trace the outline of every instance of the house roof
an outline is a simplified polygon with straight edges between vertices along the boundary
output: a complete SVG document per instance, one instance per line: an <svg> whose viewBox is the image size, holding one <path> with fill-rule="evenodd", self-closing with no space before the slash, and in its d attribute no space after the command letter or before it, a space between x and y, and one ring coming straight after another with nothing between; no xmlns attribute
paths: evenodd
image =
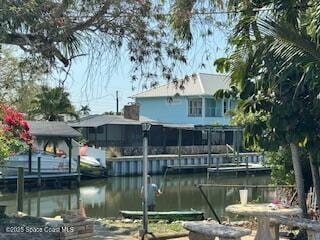
<svg viewBox="0 0 320 240"><path fill-rule="evenodd" d="M72 138L81 136L81 134L77 131L68 125L64 122L48 121L28 121L28 123L30 127L30 131L31 135L38 137L55 137L68 138Z"/></svg>
<svg viewBox="0 0 320 240"><path fill-rule="evenodd" d="M105 125L132 125L139 125L142 123L139 121L134 120L130 119L127 119L120 115L93 115L85 118L81 118L80 120L73 122L69 123L69 126L74 127L97 127Z"/></svg>
<svg viewBox="0 0 320 240"><path fill-rule="evenodd" d="M178 87L175 83L171 82L165 85L153 88L135 95L131 96L131 98L139 98L160 97L173 97L178 95L181 96L212 96L217 90L222 89L229 89L230 79L227 75L213 74L208 74L200 73L192 76L187 81L183 80L179 80ZM183 86L183 89L179 88L179 84Z"/></svg>

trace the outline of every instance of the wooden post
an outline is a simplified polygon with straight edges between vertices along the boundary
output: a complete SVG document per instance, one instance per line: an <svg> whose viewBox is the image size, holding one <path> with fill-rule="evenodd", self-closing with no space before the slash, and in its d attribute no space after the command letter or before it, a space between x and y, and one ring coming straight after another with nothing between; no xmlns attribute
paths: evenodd
<svg viewBox="0 0 320 240"><path fill-rule="evenodd" d="M37 166L38 180L38 187L41 187L41 157L38 157L37 160Z"/></svg>
<svg viewBox="0 0 320 240"><path fill-rule="evenodd" d="M97 127L95 127L94 130L95 144L95 148L97 148Z"/></svg>
<svg viewBox="0 0 320 240"><path fill-rule="evenodd" d="M208 166L210 169L211 165L211 134L212 136L211 127L208 131Z"/></svg>
<svg viewBox="0 0 320 240"><path fill-rule="evenodd" d="M232 131L233 135L233 162L237 161L236 160L236 151L235 153L236 149L236 137L235 130ZM238 162L237 165L238 167Z"/></svg>
<svg viewBox="0 0 320 240"><path fill-rule="evenodd" d="M217 157L216 166L216 173L219 174L219 163L220 159L221 158Z"/></svg>
<svg viewBox="0 0 320 240"><path fill-rule="evenodd" d="M246 173L248 176L249 172L248 160L248 156L246 156Z"/></svg>
<svg viewBox="0 0 320 240"><path fill-rule="evenodd" d="M23 212L23 204L24 186L24 168L22 167L18 167L17 177L18 175L17 182L17 211Z"/></svg>
<svg viewBox="0 0 320 240"><path fill-rule="evenodd" d="M32 144L29 144L28 158L29 164L29 170L28 168L29 171L30 176L32 172Z"/></svg>
<svg viewBox="0 0 320 240"><path fill-rule="evenodd" d="M78 172L77 178L77 182L79 186L80 184L81 179L80 166L80 158L81 158L79 154L77 160L78 160L77 163L77 174Z"/></svg>
<svg viewBox="0 0 320 240"><path fill-rule="evenodd" d="M238 129L236 131L237 134L236 135L237 139L236 137L236 145L237 143L236 148L236 153L237 157L238 165L240 164L240 140L239 142L240 133Z"/></svg>
<svg viewBox="0 0 320 240"><path fill-rule="evenodd" d="M31 213L31 200L29 197L28 202L28 214L30 217Z"/></svg>
<svg viewBox="0 0 320 240"><path fill-rule="evenodd" d="M69 173L71 173L71 168L72 164L71 166L72 158L72 139L70 138L68 139L69 145Z"/></svg>
<svg viewBox="0 0 320 240"><path fill-rule="evenodd" d="M181 154L182 138L182 130L180 127L178 130L178 154L179 170L179 174L181 170L181 164L182 166L181 161Z"/></svg>
<svg viewBox="0 0 320 240"><path fill-rule="evenodd" d="M37 196L37 217L40 217L41 211L40 213L40 209L41 205L40 207L41 201L41 195L40 191L38 191Z"/></svg>
<svg viewBox="0 0 320 240"><path fill-rule="evenodd" d="M68 197L68 210L71 210L72 206L71 208L71 195L69 192Z"/></svg>

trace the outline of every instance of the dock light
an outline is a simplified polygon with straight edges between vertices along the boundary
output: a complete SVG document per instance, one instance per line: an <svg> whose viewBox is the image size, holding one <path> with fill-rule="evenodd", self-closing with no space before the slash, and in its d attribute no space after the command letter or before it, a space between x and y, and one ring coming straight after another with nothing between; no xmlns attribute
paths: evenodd
<svg viewBox="0 0 320 240"><path fill-rule="evenodd" d="M143 175L144 189L143 194L144 192L143 205L143 234L141 239L143 240L146 235L151 233L148 232L148 217L147 198L148 194L147 193L147 188L148 182L147 184L148 166L148 134L151 128L151 124L149 123L142 123L143 143L142 150L143 148Z"/></svg>

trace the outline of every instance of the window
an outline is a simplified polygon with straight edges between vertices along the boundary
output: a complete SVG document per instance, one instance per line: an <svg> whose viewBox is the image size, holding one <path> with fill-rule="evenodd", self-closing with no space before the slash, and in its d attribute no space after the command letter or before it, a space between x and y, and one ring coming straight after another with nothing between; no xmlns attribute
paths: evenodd
<svg viewBox="0 0 320 240"><path fill-rule="evenodd" d="M234 100L230 100L230 109L235 109L236 105L236 101Z"/></svg>
<svg viewBox="0 0 320 240"><path fill-rule="evenodd" d="M202 99L200 98L196 98L194 99L189 99L188 102L188 115L191 116L201 116L202 114Z"/></svg>
<svg viewBox="0 0 320 240"><path fill-rule="evenodd" d="M224 113L226 113L229 109L228 102L227 98L225 101L224 99Z"/></svg>
<svg viewBox="0 0 320 240"><path fill-rule="evenodd" d="M205 101L205 113L206 117L215 117L216 115L216 101L213 99L207 98Z"/></svg>

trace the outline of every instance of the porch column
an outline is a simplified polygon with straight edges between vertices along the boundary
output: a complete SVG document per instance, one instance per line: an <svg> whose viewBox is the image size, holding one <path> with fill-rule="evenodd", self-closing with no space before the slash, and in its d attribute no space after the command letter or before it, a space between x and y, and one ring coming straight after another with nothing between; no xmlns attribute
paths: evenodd
<svg viewBox="0 0 320 240"><path fill-rule="evenodd" d="M97 127L94 128L95 140L95 148L97 148Z"/></svg>
<svg viewBox="0 0 320 240"><path fill-rule="evenodd" d="M181 153L182 137L182 130L180 127L178 130L178 154L179 168L179 172L180 174L181 164Z"/></svg>
<svg viewBox="0 0 320 240"><path fill-rule="evenodd" d="M68 143L69 151L69 173L71 173L71 168L72 164L71 166L72 160L72 140L70 137L68 140L69 145Z"/></svg>
<svg viewBox="0 0 320 240"><path fill-rule="evenodd" d="M207 148L208 152L208 166L210 169L211 165L211 145L212 135L212 131L210 127L208 131L207 130L208 136L208 150Z"/></svg>
<svg viewBox="0 0 320 240"><path fill-rule="evenodd" d="M205 124L204 120L205 118L205 98L204 97L200 98L202 99L202 124Z"/></svg>

